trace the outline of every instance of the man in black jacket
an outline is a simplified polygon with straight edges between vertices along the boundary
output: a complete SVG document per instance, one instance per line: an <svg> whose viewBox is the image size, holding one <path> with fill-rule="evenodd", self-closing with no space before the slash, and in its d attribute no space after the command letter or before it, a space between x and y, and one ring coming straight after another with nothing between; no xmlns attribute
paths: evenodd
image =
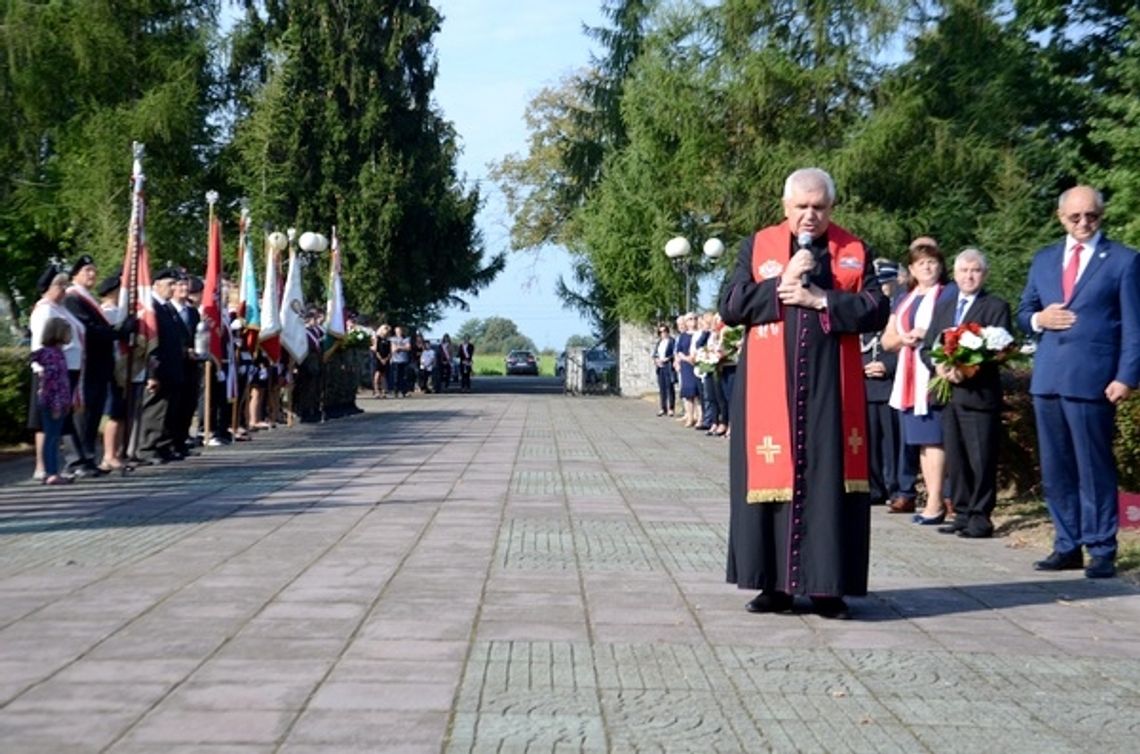
<svg viewBox="0 0 1140 754"><path fill-rule="evenodd" d="M973 374L942 364L934 365L930 358L930 349L945 330L973 322L986 327L995 326L1011 331L1011 316L1009 303L984 291L982 287L987 273L987 263L981 251L967 248L956 257L953 274L959 290L957 298L948 298L935 308L925 342L923 358L936 372L952 384L951 398L942 415L947 471L956 515L953 522L939 528L940 532L968 538L990 538L993 532L991 515L996 503L997 485L997 459L1001 425L1000 418L1003 394L998 364L992 362L981 365Z"/></svg>
<svg viewBox="0 0 1140 754"><path fill-rule="evenodd" d="M177 401L184 379L184 363L188 345L186 330L170 301L174 282L181 275L178 270L166 268L155 274L152 285L152 305L156 315L158 342L150 358L142 409L142 427L140 451L148 460L163 463L184 458L174 447L178 414Z"/></svg>
<svg viewBox="0 0 1140 754"><path fill-rule="evenodd" d="M198 406L201 366L193 351L195 335L201 318L198 309L191 300L191 279L185 274L174 281L172 289L171 304L175 311L177 323L184 329L183 335L186 346L183 356L183 373L182 388L175 402L170 408L176 412L172 425L174 451L187 456L191 453L189 446L189 429Z"/></svg>
<svg viewBox="0 0 1140 754"><path fill-rule="evenodd" d="M77 471L82 474L95 475L107 472L106 468L96 468L94 461L97 457L95 445L101 419L114 376L114 350L116 341L126 339L134 320L114 327L107 319L99 302L92 291L98 279L96 266L91 255L81 255L70 268L71 284L62 303L69 312L84 325L84 363L82 385L83 410L75 414L76 428L84 457L79 461Z"/></svg>

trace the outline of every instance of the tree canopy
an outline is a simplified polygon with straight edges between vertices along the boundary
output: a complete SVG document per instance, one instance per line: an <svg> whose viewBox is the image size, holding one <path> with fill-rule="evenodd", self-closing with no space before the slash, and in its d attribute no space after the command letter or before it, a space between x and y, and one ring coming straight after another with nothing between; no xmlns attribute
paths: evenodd
<svg viewBox="0 0 1140 754"><path fill-rule="evenodd" d="M781 219L780 192L788 172L816 164L835 176L840 194L834 220L865 237L880 255L901 259L910 238L933 234L950 256L965 246L979 246L991 260L990 287L1010 299L1019 295L1032 251L1062 232L1053 221L1056 198L1066 187L1089 181L1103 188L1109 199L1106 233L1134 245L1140 242L1140 183L1138 11L1121 0L1098 0L1078 4L1060 0L948 0L922 4L896 0L726 0L710 3L610 2L603 3L612 27L598 38L606 52L532 101L530 152L505 158L495 173L515 202L515 247L558 240L576 257L576 276L606 294L595 302L570 285L561 292L575 304L605 307L622 318L649 321L681 299L682 278L662 252L668 238L684 234L697 250L705 239L718 235L730 249L757 228ZM598 91L608 93L604 112L620 120L604 119ZM630 41L631 19L637 19L636 45ZM597 170L582 172L582 153ZM721 259L725 268L736 259L731 252Z"/></svg>
<svg viewBox="0 0 1140 754"><path fill-rule="evenodd" d="M129 0L106 2L10 0L1 13L0 97L7 126L0 140L0 242L5 262L0 289L32 295L32 282L49 258L91 253L105 270L120 262L125 247L132 140L147 144L147 231L154 262L183 264L196 273L204 267L206 188L222 193L222 219L235 226L240 196L248 198L255 224L339 233L346 295L351 308L413 324L432 322L443 308L484 287L504 265L502 254L486 258L475 220L481 195L456 169L459 147L454 128L431 101L437 69L433 41L443 19L427 0L355 0L334 4L313 0L236 0L241 16L227 37L219 33L219 0ZM320 275L307 275L311 296L324 297L325 259Z"/></svg>
<svg viewBox="0 0 1140 754"><path fill-rule="evenodd" d="M528 350L537 352L534 342L518 330L517 324L508 318L498 317L489 317L484 319L472 318L465 321L457 332L456 341L461 342L469 338L479 353L506 353L512 350Z"/></svg>

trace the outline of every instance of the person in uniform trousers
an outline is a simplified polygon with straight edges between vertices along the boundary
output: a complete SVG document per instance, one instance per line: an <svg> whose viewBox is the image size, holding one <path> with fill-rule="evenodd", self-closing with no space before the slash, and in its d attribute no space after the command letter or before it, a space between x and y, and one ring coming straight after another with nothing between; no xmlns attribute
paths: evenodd
<svg viewBox="0 0 1140 754"><path fill-rule="evenodd" d="M935 307L921 354L926 366L951 383L951 398L942 411L943 446L946 458L946 471L955 514L953 521L938 528L939 532L967 538L990 538L993 532L991 517L997 499L997 475L1003 393L998 363L989 362L971 371L932 362L931 347L939 341L944 331L968 323L1012 329L1009 303L983 289L988 270L986 258L978 249L967 248L956 256L953 268L957 294L942 301Z"/></svg>
<svg viewBox="0 0 1140 754"><path fill-rule="evenodd" d="M158 342L150 357L142 407L142 426L139 448L140 458L155 463L165 463L185 458L174 446L179 416L178 403L184 380L187 346L186 329L170 301L175 281L180 277L180 272L172 268L164 268L155 274L152 284L152 304L156 318Z"/></svg>
<svg viewBox="0 0 1140 754"><path fill-rule="evenodd" d="M898 469L900 430L897 411L889 405L897 361L897 353L885 350L882 346L882 331L861 334L861 348L868 417L867 434L870 501L872 505L882 505L899 494ZM877 280L885 296L890 300L897 285L898 265L883 259L875 259L874 264Z"/></svg>
<svg viewBox="0 0 1140 754"><path fill-rule="evenodd" d="M172 287L171 304L176 314L177 322L183 329L183 340L186 345L183 355L182 366L183 374L182 385L173 407L176 412L172 425L173 431L172 443L175 451L184 456L191 454L189 443L190 426L197 408L200 383L200 364L193 350L197 326L201 319L199 311L190 298L190 277L184 274L175 280Z"/></svg>
<svg viewBox="0 0 1140 754"><path fill-rule="evenodd" d="M1112 448L1116 406L1130 395L1140 381L1140 257L1135 250L1107 238L1100 230L1105 204L1100 192L1089 186L1076 186L1060 194L1057 215L1067 234L1063 240L1039 251L1034 257L1018 309L1018 326L1038 339L1030 388L1033 397L1045 497L1055 528L1053 553L1035 564L1036 570L1051 571L1083 568L1087 578L1107 578L1115 575L1118 517L1117 471ZM1083 563L1082 546L1091 558L1087 566Z"/></svg>

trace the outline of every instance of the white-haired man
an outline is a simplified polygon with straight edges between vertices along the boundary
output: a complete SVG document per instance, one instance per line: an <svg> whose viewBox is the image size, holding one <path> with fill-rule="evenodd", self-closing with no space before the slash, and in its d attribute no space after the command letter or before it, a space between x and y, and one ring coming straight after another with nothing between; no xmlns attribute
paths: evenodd
<svg viewBox="0 0 1140 754"><path fill-rule="evenodd" d="M1000 435L1000 415L1003 394L998 364L991 362L968 374L961 369L931 362L930 350L946 330L968 323L1012 329L1010 307L1006 301L985 291L983 287L989 269L985 257L978 249L968 248L959 253L954 262L954 278L958 291L956 296L946 297L937 304L933 312L921 356L928 366L951 383L951 397L941 416L947 475L956 519L938 530L942 533L953 533L965 538L990 538L993 532L991 514L996 504L997 488L997 460Z"/></svg>
<svg viewBox="0 0 1140 754"><path fill-rule="evenodd" d="M832 178L819 168L805 168L790 174L783 191L784 222L762 229L741 244L736 267L720 303L720 314L728 325L747 325L731 411L730 493L731 503L727 580L743 588L762 590L746 607L750 612L790 612L797 594L811 597L815 611L829 619L849 616L843 597L867 594L870 516L866 438L866 415L859 333L882 330L889 316L889 304L876 281L872 252L861 240L829 220L836 196Z"/></svg>

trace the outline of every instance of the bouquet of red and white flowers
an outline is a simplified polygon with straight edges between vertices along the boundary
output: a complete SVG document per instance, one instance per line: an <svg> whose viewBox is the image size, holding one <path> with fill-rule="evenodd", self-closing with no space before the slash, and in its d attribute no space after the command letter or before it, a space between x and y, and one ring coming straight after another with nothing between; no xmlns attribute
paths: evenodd
<svg viewBox="0 0 1140 754"><path fill-rule="evenodd" d="M969 322L943 331L938 342L931 348L931 358L935 363L955 368L967 379L974 376L984 364L1005 362L1019 353L1019 348L1013 337L1005 328L997 326L983 326L977 323ZM953 385L943 376L936 376L929 381L928 392L940 403L948 403Z"/></svg>

